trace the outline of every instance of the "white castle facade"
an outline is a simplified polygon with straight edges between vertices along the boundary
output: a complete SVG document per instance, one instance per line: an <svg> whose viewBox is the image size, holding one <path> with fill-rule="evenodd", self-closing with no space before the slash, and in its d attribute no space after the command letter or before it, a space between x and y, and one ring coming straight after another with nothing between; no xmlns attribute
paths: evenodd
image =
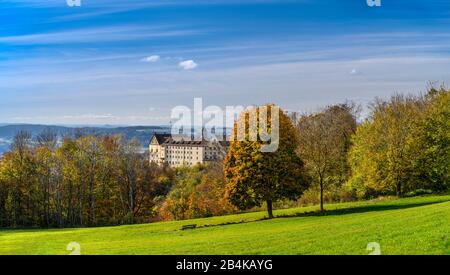
<svg viewBox="0 0 450 275"><path fill-rule="evenodd" d="M191 138L184 136L173 136L170 134L154 134L149 145L149 162L161 165L167 164L172 167L191 166L198 164L203 164L207 162L223 160L228 150L229 143L226 139L225 129L220 140L214 137L210 138L206 138L203 129L201 139L194 139L192 135Z"/></svg>

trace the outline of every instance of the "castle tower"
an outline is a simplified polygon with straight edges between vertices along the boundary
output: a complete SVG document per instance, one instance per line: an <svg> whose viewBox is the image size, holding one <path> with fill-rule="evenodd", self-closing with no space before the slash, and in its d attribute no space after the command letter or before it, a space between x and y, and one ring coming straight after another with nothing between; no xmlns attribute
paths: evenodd
<svg viewBox="0 0 450 275"><path fill-rule="evenodd" d="M206 128L204 126L202 127L201 140L203 141L208 140L208 136Z"/></svg>

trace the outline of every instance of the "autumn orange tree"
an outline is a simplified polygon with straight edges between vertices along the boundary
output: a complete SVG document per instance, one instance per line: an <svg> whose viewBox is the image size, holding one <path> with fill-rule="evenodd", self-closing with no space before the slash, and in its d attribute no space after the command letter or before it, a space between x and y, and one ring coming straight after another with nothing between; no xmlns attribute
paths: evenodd
<svg viewBox="0 0 450 275"><path fill-rule="evenodd" d="M232 204L242 210L261 205L265 201L269 218L273 218L272 203L280 199L297 199L307 188L309 184L303 170L303 163L296 153L297 139L293 125L289 117L278 107L274 105L264 105L266 106L255 107L242 113L236 122L233 130L232 139L228 153L224 161L224 171L226 183L226 196ZM276 144L276 150L266 152L262 149L269 141L264 141L261 137L264 131L273 138L269 143ZM278 131L278 139L272 135L274 131ZM276 117L279 119L271 119Z"/></svg>
<svg viewBox="0 0 450 275"><path fill-rule="evenodd" d="M205 164L199 164L192 167L180 167L174 170L175 174L173 180L173 185L168 193L165 197L159 209L159 218L166 220L174 220L191 219L205 217L215 216L233 213L235 209L224 196L223 164L218 161Z"/></svg>

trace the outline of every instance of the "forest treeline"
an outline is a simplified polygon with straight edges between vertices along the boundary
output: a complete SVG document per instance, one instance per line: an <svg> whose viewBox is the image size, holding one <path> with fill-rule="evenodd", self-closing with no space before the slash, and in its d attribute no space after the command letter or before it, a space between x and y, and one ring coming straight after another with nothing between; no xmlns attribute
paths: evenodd
<svg viewBox="0 0 450 275"><path fill-rule="evenodd" d="M33 140L27 132L20 132L15 136L11 151L4 154L0 163L0 226L23 227L59 227L92 226L148 222L150 217L154 217L154 197L167 194L170 187L162 177L168 174L164 168L151 167L141 151L141 146L134 140L128 142L118 136L82 136L74 138L67 137L58 145L56 134L50 131L45 131Z"/></svg>
<svg viewBox="0 0 450 275"><path fill-rule="evenodd" d="M312 186L301 199L314 201L317 193L323 192L327 201L338 201L373 198L384 195L408 196L417 194L448 191L450 184L450 91L443 86L437 88L431 87L425 95L408 95L396 94L387 100L375 99L369 106L369 114L364 120L357 123L356 114L359 109L350 103L326 107L322 112L301 116L298 120L297 127L300 137L299 152L306 165L313 180Z"/></svg>
<svg viewBox="0 0 450 275"><path fill-rule="evenodd" d="M431 192L446 192L450 185L450 91L444 87L430 89L426 94L417 96L397 94L386 100L376 99L370 104L369 113L364 120L358 121L359 107L350 102L328 106L316 112L281 117L280 148L276 153L258 153L254 143L233 142L224 163L218 162L187 168L160 167L149 163L147 154L142 153L140 144L135 140L128 141L119 136L102 136L82 135L60 138L48 129L35 138L26 132L17 132L10 150L0 158L0 227L72 227L114 225L149 222L159 220L186 219L226 214L267 204L270 217L273 203L277 206L288 206L319 202L323 211L323 202L365 199L385 195L405 196Z"/></svg>

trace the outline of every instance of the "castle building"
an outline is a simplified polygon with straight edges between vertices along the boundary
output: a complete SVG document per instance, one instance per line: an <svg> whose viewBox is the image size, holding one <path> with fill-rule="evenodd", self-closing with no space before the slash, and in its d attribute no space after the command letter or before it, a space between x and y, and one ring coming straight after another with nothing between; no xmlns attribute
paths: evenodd
<svg viewBox="0 0 450 275"><path fill-rule="evenodd" d="M191 136L191 139L181 136L173 136L170 134L154 134L149 145L149 160L151 163L155 163L159 165L167 164L172 167L191 166L198 164L203 164L212 161L223 160L228 150L229 142L224 139L223 142L213 138L207 140L202 136L201 140L194 140Z"/></svg>

